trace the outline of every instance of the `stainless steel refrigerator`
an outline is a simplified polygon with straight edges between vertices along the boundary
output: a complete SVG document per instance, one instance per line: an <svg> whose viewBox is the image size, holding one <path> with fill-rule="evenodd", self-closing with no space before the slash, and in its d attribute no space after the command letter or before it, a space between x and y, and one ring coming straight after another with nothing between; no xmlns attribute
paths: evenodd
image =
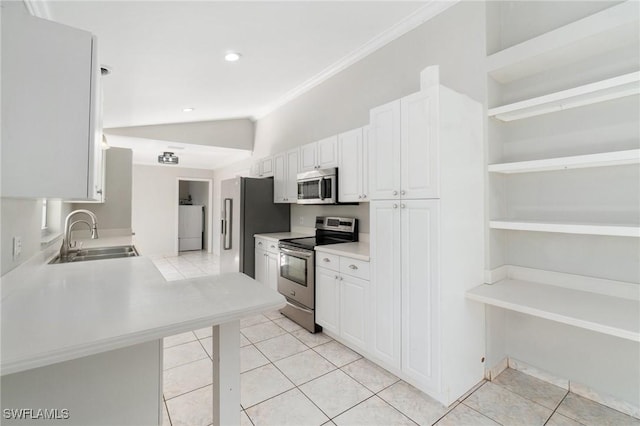
<svg viewBox="0 0 640 426"><path fill-rule="evenodd" d="M255 279L255 256L254 233L288 232L290 228L290 204L275 204L273 192L273 178L262 179L238 177L221 182L221 227L220 250L221 272L242 272Z"/></svg>

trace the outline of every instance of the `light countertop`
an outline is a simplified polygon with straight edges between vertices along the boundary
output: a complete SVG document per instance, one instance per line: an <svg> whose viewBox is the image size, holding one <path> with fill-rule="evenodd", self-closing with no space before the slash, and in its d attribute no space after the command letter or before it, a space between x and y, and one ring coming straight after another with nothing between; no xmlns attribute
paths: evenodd
<svg viewBox="0 0 640 426"><path fill-rule="evenodd" d="M370 261L369 242L361 242L344 243L325 245L316 246L315 250L319 252L324 252L336 255L343 256L365 261Z"/></svg>
<svg viewBox="0 0 640 426"><path fill-rule="evenodd" d="M311 234L307 234L295 232L280 232L276 233L255 234L254 237L264 238L265 239L276 242L283 239L296 238L301 238L313 236L315 235Z"/></svg>
<svg viewBox="0 0 640 426"><path fill-rule="evenodd" d="M151 261L143 256L137 257L51 265L46 264L57 250L49 248L2 277L1 334L1 350L0 373L4 375L128 346L199 328L220 324L284 306L285 300L281 295L241 273L235 273L167 282ZM127 244L122 240L99 239L91 243L102 246Z"/></svg>

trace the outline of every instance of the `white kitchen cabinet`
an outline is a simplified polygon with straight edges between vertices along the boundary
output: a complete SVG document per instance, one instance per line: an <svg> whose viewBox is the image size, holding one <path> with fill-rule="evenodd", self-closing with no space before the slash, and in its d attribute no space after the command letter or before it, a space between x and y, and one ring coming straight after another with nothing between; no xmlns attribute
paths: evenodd
<svg viewBox="0 0 640 426"><path fill-rule="evenodd" d="M398 202L386 200L371 202L370 207L370 251L371 261L370 265L371 273L371 336L369 349L373 356L382 362L384 366L400 369L401 365L400 353L401 347L401 236L401 217Z"/></svg>
<svg viewBox="0 0 640 426"><path fill-rule="evenodd" d="M319 263L316 267L316 322L327 332L353 349L364 353L367 349L369 338L369 327L371 319L369 304L370 282L363 277L369 277L369 263L343 256L330 255L317 251L317 259L328 259L326 263Z"/></svg>
<svg viewBox="0 0 640 426"><path fill-rule="evenodd" d="M326 168L337 167L338 165L338 139L337 135L335 135L324 139L304 145L300 147L300 172Z"/></svg>
<svg viewBox="0 0 640 426"><path fill-rule="evenodd" d="M255 240L255 280L277 291L277 282L279 274L278 265L278 253L279 255L278 243L274 241L257 237Z"/></svg>
<svg viewBox="0 0 640 426"><path fill-rule="evenodd" d="M258 178L270 177L274 175L274 159L271 155L267 157L261 158L253 162L250 169L250 175L253 177L260 177Z"/></svg>
<svg viewBox="0 0 640 426"><path fill-rule="evenodd" d="M371 334L368 349L371 359L444 404L448 406L484 377L484 310L467 302L464 293L484 281L484 240L483 193L482 105L437 83L437 67L429 67L423 74L425 85L420 92L371 111L371 198L377 187L378 195L387 198L370 202ZM402 171L382 161L400 154ZM403 185L393 190L394 181L400 181ZM388 152L382 156L375 150L379 148ZM392 144L395 148L390 150L383 137Z"/></svg>
<svg viewBox="0 0 640 426"><path fill-rule="evenodd" d="M316 307L315 311L316 315L316 323L322 326L324 330L339 335L340 331L339 317L340 311L340 293L339 288L338 273L326 268L316 267Z"/></svg>
<svg viewBox="0 0 640 426"><path fill-rule="evenodd" d="M430 88L370 110L370 199L422 199L439 197L439 141L438 136L440 123L439 118L438 87Z"/></svg>
<svg viewBox="0 0 640 426"><path fill-rule="evenodd" d="M99 114L99 100L100 69L97 56L97 40L91 33L31 16L20 8L4 8L2 16L2 123L2 197L53 198L83 201L99 199L102 180L102 152L100 145L102 132Z"/></svg>
<svg viewBox="0 0 640 426"><path fill-rule="evenodd" d="M299 149L294 149L284 153L278 154L273 157L274 196L274 203L296 203L297 199L297 177L299 162Z"/></svg>
<svg viewBox="0 0 640 426"><path fill-rule="evenodd" d="M359 128L338 135L338 188L339 194L338 198L340 202L359 202L368 201L368 157L367 142L365 138L367 132L367 128Z"/></svg>

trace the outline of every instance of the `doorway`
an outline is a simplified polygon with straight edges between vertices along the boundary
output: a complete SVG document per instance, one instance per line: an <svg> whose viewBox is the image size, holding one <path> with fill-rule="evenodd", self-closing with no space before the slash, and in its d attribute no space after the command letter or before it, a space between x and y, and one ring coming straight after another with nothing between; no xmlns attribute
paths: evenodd
<svg viewBox="0 0 640 426"><path fill-rule="evenodd" d="M175 250L176 254L190 252L202 251L212 253L212 193L213 185L211 179L206 179L179 177L177 181L176 199L175 203L176 213L176 228Z"/></svg>

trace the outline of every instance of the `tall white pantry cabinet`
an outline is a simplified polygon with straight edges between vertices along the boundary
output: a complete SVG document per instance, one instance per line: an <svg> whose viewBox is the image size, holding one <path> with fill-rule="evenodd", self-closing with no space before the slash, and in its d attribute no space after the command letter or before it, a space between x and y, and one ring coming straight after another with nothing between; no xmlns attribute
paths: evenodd
<svg viewBox="0 0 640 426"><path fill-rule="evenodd" d="M422 74L421 91L371 110L370 119L371 321L369 329L369 357L447 406L484 378L484 309L465 300L465 291L483 282L484 224L482 106L477 102L438 83L438 67L428 67Z"/></svg>

